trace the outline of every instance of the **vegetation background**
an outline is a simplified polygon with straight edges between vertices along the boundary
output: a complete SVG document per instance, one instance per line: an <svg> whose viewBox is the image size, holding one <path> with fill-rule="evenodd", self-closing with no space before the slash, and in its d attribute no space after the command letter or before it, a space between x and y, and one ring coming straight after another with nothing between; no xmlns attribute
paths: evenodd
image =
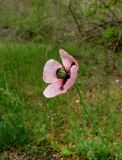
<svg viewBox="0 0 122 160"><path fill-rule="evenodd" d="M30 0L0 0L0 160L122 160L122 1L120 0ZM51 58L59 60L58 50L63 47L66 51L74 56L80 65L79 73L77 82L81 90L87 108L99 129L109 150L107 150L98 135L91 121L86 119L84 112L80 110L80 102L75 88L73 86L66 94L51 99L47 99L42 95L43 91L46 86L42 79L43 67L46 61Z"/></svg>

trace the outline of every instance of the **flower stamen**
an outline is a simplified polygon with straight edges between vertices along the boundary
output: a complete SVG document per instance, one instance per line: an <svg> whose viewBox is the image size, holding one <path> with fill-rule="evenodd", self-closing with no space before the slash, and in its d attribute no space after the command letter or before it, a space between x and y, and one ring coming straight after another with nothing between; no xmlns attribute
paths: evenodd
<svg viewBox="0 0 122 160"><path fill-rule="evenodd" d="M63 67L58 69L57 68L56 74L57 78L65 79L66 78L68 74L64 68Z"/></svg>

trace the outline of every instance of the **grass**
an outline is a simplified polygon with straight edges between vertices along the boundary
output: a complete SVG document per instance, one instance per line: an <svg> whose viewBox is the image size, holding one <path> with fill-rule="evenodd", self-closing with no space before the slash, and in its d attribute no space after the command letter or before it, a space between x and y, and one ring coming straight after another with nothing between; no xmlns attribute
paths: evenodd
<svg viewBox="0 0 122 160"><path fill-rule="evenodd" d="M60 61L58 51L63 45L52 45L36 44L31 42L26 44L20 43L0 43L0 152L1 159L3 160L9 156L15 156L19 157L25 154L25 159L52 159L77 159L100 160L115 159L122 160L122 136L121 131L122 112L121 108L122 104L121 98L122 100L121 84L118 84L114 81L119 78L121 70L122 63L119 57L122 53L118 53L117 66L118 68L110 74L108 74L109 66L107 60L107 52L102 47L93 45L79 45L65 44L63 48L65 49L75 57L80 65L79 73L77 82L81 90L89 111L102 134L111 152L108 152L98 136L95 129L90 120L86 120L84 113L80 109L78 96L74 87L69 90L66 94L51 99L47 99L42 95L43 91L46 86L42 79L42 75L43 67L46 61L52 58Z"/></svg>

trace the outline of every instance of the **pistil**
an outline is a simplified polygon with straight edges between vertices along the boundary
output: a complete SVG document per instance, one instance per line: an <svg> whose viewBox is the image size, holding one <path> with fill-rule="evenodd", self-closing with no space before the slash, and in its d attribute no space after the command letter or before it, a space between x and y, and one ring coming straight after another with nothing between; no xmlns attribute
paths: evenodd
<svg viewBox="0 0 122 160"><path fill-rule="evenodd" d="M56 76L59 78L65 79L66 78L68 74L64 68L62 67L63 68L59 68L56 72Z"/></svg>

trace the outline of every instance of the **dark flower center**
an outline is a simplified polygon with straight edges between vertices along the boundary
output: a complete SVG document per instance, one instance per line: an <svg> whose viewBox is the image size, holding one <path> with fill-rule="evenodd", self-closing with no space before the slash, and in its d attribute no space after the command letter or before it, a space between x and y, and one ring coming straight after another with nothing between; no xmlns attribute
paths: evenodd
<svg viewBox="0 0 122 160"><path fill-rule="evenodd" d="M56 77L60 79L63 79L63 82L61 87L60 88L62 91L64 88L64 86L67 81L70 77L70 72L66 71L64 67L57 69L56 73ZM74 61L71 65L71 68L74 64L75 66L75 62Z"/></svg>
<svg viewBox="0 0 122 160"><path fill-rule="evenodd" d="M65 79L67 77L68 73L63 67L58 69L57 68L56 74L57 78Z"/></svg>
<svg viewBox="0 0 122 160"><path fill-rule="evenodd" d="M63 82L61 87L60 88L61 90L65 89L63 87L66 82L70 77L70 73L67 72L64 67L57 69L56 74L57 78L63 79Z"/></svg>

